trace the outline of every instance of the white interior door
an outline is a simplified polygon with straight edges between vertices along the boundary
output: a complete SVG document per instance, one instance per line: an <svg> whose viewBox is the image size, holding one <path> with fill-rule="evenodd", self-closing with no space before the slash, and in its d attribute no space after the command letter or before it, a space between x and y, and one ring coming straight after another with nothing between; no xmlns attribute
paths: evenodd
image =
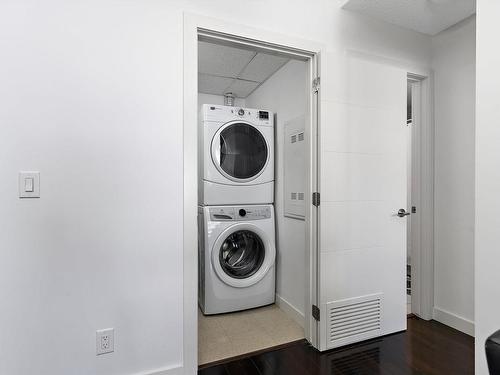
<svg viewBox="0 0 500 375"><path fill-rule="evenodd" d="M406 71L379 59L349 53L341 56L331 54L327 56L327 79L321 90L321 110L319 156L319 189L322 196L319 209L318 296L320 319L318 328L319 350L325 350L406 329L406 217L397 216L398 209L408 210L407 201Z"/></svg>

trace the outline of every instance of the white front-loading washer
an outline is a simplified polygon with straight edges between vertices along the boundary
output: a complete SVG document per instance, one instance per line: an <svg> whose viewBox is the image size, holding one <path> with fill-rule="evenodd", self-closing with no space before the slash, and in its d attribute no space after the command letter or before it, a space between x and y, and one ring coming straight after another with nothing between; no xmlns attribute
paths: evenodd
<svg viewBox="0 0 500 375"><path fill-rule="evenodd" d="M199 205L254 204L265 204L274 202L274 120L273 113L265 110L206 104L202 106L200 117L199 152Z"/></svg>
<svg viewBox="0 0 500 375"><path fill-rule="evenodd" d="M275 300L275 261L276 255L274 213L273 205L240 205L238 206L209 206L199 207L198 213L199 241L199 304L202 311L205 315L232 312L272 304Z"/></svg>

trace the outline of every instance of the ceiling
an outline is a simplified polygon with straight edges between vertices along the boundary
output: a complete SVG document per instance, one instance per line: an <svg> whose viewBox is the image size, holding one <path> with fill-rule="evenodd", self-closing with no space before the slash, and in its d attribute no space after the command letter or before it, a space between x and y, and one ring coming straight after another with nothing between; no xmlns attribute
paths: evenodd
<svg viewBox="0 0 500 375"><path fill-rule="evenodd" d="M426 34L431 35L435 35L453 25L474 14L476 7L476 0L341 0L341 8L348 10L353 11L377 18L386 22Z"/></svg>
<svg viewBox="0 0 500 375"><path fill-rule="evenodd" d="M236 97L241 98L245 98L285 64L289 61L289 58L230 46L216 44L200 41L198 47L198 89L200 93L220 95L230 92Z"/></svg>

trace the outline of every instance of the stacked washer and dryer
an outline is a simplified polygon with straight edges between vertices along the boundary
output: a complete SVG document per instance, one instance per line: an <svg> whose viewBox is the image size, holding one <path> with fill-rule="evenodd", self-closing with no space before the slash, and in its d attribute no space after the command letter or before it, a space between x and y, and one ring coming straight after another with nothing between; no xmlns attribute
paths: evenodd
<svg viewBox="0 0 500 375"><path fill-rule="evenodd" d="M274 207L274 118L273 113L263 110L204 104L200 116L199 143L199 206L198 210L199 246L199 306L205 315L232 312L272 304L275 300L275 263L276 253Z"/></svg>

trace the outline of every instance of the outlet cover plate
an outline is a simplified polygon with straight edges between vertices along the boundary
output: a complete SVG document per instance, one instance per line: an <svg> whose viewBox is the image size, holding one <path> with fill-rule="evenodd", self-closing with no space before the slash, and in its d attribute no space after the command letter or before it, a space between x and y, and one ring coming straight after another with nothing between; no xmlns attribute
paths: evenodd
<svg viewBox="0 0 500 375"><path fill-rule="evenodd" d="M114 352L114 328L105 329L96 331L96 355L100 355L108 353Z"/></svg>

